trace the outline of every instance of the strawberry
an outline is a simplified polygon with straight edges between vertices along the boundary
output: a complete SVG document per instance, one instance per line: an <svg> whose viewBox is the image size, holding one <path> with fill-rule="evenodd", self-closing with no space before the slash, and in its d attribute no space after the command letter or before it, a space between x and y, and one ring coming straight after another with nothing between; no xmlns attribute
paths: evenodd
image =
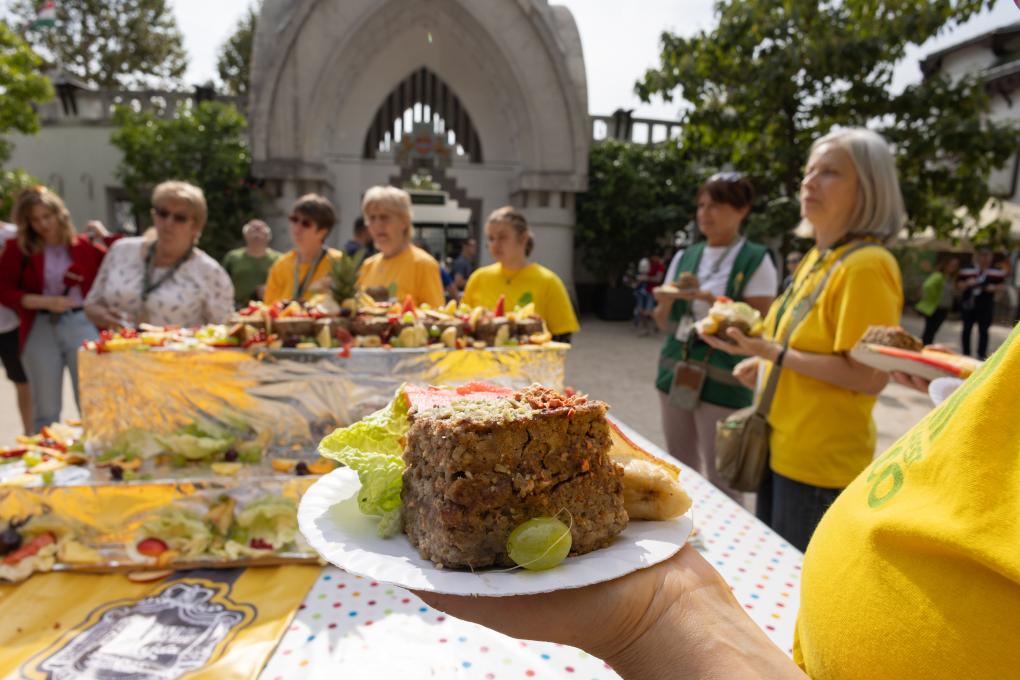
<svg viewBox="0 0 1020 680"><path fill-rule="evenodd" d="M18 563L23 559L36 554L45 546L55 543L55 538L52 534L47 532L39 535L19 549L11 553L3 560L3 564L8 565L14 565Z"/></svg>
<svg viewBox="0 0 1020 680"><path fill-rule="evenodd" d="M505 316L505 306L506 304L505 295L500 295L497 301L494 311L494 315L497 317L501 317Z"/></svg>
<svg viewBox="0 0 1020 680"><path fill-rule="evenodd" d="M409 312L414 313L416 312L416 308L412 296L408 294L405 297L401 310L401 314Z"/></svg>
<svg viewBox="0 0 1020 680"><path fill-rule="evenodd" d="M168 549L167 544L158 538L146 538L137 544L136 549L138 553L150 557L156 557L160 555Z"/></svg>

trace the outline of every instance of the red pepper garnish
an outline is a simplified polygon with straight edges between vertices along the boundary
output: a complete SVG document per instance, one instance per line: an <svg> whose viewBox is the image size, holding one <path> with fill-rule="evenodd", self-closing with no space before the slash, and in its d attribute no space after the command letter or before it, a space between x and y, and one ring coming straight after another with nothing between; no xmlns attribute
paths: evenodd
<svg viewBox="0 0 1020 680"><path fill-rule="evenodd" d="M3 560L3 564L8 565L16 565L24 558L32 556L39 552L42 548L55 542L55 538L52 534L47 532L39 535L27 544L10 554Z"/></svg>
<svg viewBox="0 0 1020 680"><path fill-rule="evenodd" d="M346 359L351 357L351 343L345 343L337 354L338 357Z"/></svg>
<svg viewBox="0 0 1020 680"><path fill-rule="evenodd" d="M405 296L405 297L401 311L401 314L409 312L416 313L416 307L413 300L412 296L409 294Z"/></svg>
<svg viewBox="0 0 1020 680"><path fill-rule="evenodd" d="M28 448L18 448L14 449L0 450L0 458L14 458L23 456L24 454L28 452Z"/></svg>
<svg viewBox="0 0 1020 680"><path fill-rule="evenodd" d="M250 547L254 549L267 550L272 550L273 546L263 540L258 538L255 538L250 540Z"/></svg>
<svg viewBox="0 0 1020 680"><path fill-rule="evenodd" d="M498 299L494 311L494 315L497 317L501 317L505 316L505 295L501 294Z"/></svg>

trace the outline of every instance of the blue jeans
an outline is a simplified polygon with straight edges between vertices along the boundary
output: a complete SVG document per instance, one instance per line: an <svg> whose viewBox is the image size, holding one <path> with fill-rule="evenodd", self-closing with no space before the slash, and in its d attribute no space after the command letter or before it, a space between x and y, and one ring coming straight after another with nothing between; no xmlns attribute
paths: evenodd
<svg viewBox="0 0 1020 680"><path fill-rule="evenodd" d="M817 525L826 511L843 489L824 488L801 483L781 475L766 467L765 474L757 495L756 508L757 517L793 545L804 552Z"/></svg>
<svg viewBox="0 0 1020 680"><path fill-rule="evenodd" d="M36 432L46 425L59 421L62 408L63 375L65 367L70 371L75 400L80 409L77 362L77 353L84 341L97 339L99 334L82 310L67 312L56 317L46 313L37 314L21 356L21 360L30 385L33 407L33 425Z"/></svg>

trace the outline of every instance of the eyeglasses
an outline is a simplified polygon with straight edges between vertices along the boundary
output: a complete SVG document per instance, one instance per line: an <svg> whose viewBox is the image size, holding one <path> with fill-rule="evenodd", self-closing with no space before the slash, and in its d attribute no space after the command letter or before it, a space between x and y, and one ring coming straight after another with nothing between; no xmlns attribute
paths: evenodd
<svg viewBox="0 0 1020 680"><path fill-rule="evenodd" d="M734 171L727 171L723 172L719 172L712 175L705 183L716 182L736 183L742 180L746 177L743 173Z"/></svg>
<svg viewBox="0 0 1020 680"><path fill-rule="evenodd" d="M313 221L300 215L292 214L289 218L290 223L306 229L311 228L316 228L319 226Z"/></svg>
<svg viewBox="0 0 1020 680"><path fill-rule="evenodd" d="M186 214L172 212L164 208L158 207L152 210L153 215L157 218L163 220L170 218L172 218L173 222L177 224L185 224L191 220L191 216Z"/></svg>

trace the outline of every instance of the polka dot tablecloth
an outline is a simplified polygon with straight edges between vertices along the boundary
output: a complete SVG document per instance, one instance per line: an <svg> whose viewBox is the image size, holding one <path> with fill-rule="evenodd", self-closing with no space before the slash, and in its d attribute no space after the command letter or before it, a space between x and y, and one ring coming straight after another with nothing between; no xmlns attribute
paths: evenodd
<svg viewBox="0 0 1020 680"><path fill-rule="evenodd" d="M457 620L431 608L405 589L355 576L331 567L323 570L262 673L261 680L289 680L293 678L398 677L404 680L433 677L479 680L543 678L601 680L619 678L604 662L577 649L560 645L516 640L472 623ZM685 468L683 476L685 487L694 499L693 513L695 530L689 541L720 571L747 612L779 647L790 653L799 595L802 554L696 473ZM662 455L661 450L621 424L626 434L648 451Z"/></svg>

